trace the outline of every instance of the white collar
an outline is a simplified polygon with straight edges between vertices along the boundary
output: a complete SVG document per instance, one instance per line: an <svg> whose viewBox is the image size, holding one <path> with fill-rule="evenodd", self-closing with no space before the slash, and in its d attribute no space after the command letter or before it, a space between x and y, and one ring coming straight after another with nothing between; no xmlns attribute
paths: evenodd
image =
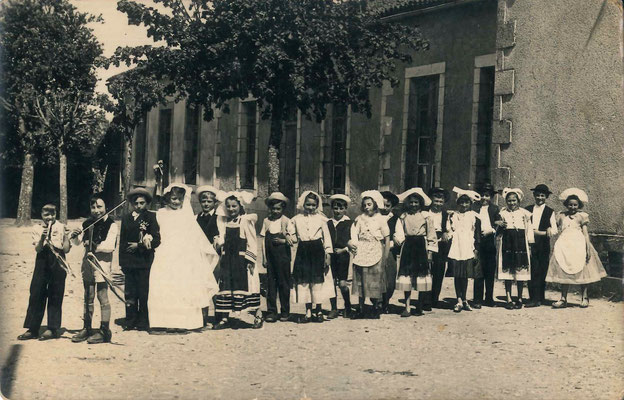
<svg viewBox="0 0 624 400"><path fill-rule="evenodd" d="M344 217L339 220L334 219L336 218L331 218L331 219L334 223L334 225L338 225L341 222L346 221L350 221L350 219L346 214Z"/></svg>
<svg viewBox="0 0 624 400"><path fill-rule="evenodd" d="M541 204L543 205L539 205L535 204L534 207L534 209L538 209L538 208L540 209L545 207L545 203Z"/></svg>

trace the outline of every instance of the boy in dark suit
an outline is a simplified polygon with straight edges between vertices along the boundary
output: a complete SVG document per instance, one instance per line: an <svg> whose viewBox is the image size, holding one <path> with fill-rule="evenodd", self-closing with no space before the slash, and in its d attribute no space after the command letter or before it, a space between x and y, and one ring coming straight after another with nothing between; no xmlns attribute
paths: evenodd
<svg viewBox="0 0 624 400"><path fill-rule="evenodd" d="M439 187L434 187L429 192L432 202L429 212L433 220L438 242L438 250L432 253L432 283L431 304L426 305L424 309L427 310L432 306L437 307L438 303L446 267L449 248L449 244L447 236L447 226L449 214L443 206L449 200L449 193L446 189Z"/></svg>
<svg viewBox="0 0 624 400"><path fill-rule="evenodd" d="M135 188L130 191L127 197L133 210L122 218L120 238L119 263L125 276L126 317L124 330L130 330L134 329L145 330L149 329L148 312L149 276L150 268L154 258L154 249L160 245L160 233L155 213L147 209L152 197L148 190L141 188Z"/></svg>
<svg viewBox="0 0 624 400"><path fill-rule="evenodd" d="M65 226L56 220L56 206L52 204L45 204L41 213L43 224L34 227L32 236L36 254L35 267L31 281L29 302L24 325L27 331L19 336L17 340L25 340L34 339L45 340L58 338L61 324L62 308L66 275L66 270L60 266L58 257L65 258L65 254L70 250L69 232ZM46 307L46 301L48 320L46 331L39 338L39 331Z"/></svg>
<svg viewBox="0 0 624 400"><path fill-rule="evenodd" d="M211 186L199 186L196 191L202 211L197 216L197 221L210 243L214 245L214 238L219 235L217 224L217 217L215 212L218 205L217 195L221 192L219 190Z"/></svg>
<svg viewBox="0 0 624 400"><path fill-rule="evenodd" d="M495 237L496 223L500 218L499 211L499 207L491 203L493 196L497 193L491 184L485 183L479 188L478 192L481 196L481 202L473 202L473 210L479 214L481 225L481 239L478 251L483 273L483 278L478 278L474 280L474 290L473 295L474 301L473 308L480 309L482 304L490 307L494 306L493 292L496 269L496 246ZM485 287L485 302L484 299L484 285Z"/></svg>
<svg viewBox="0 0 624 400"><path fill-rule="evenodd" d="M526 307L535 307L539 306L544 302L545 290L545 280L548 269L550 256L550 238L557 233L557 229L554 210L546 205L545 202L549 195L552 193L546 184L540 184L532 189L535 201L535 204L525 208L532 213L531 221L534 232L535 243L531 245L531 279L528 286L530 298L530 302Z"/></svg>

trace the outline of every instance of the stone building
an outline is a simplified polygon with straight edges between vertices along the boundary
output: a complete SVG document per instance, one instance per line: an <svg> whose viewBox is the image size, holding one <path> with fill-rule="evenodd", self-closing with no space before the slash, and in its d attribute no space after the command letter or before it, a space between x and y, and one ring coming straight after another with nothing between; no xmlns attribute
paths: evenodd
<svg viewBox="0 0 624 400"><path fill-rule="evenodd" d="M590 214L592 235L603 254L609 254L611 264L621 265L624 228L624 85L622 1L616 0L371 0L370 5L379 9L381 17L389 23L416 24L430 43L430 50L415 54L412 63L402 66L399 86L371 90L373 116L369 119L340 106L330 107L326 121L317 125L294 112L284 124L280 188L292 200L309 188L326 195L339 192L356 199L361 191L373 188L398 192L413 186L470 187L489 180L497 187L520 187L529 195L534 184L545 183L556 193L547 201L556 209L562 208L555 195L571 185L585 189L591 199L586 209ZM201 120L201 111L180 102L152 110L134 136L134 184L148 186L155 184L151 167L158 159L165 160L167 180L183 181L191 185L210 184L225 190L246 189L255 192L260 198L267 196L267 155L270 121L261 121L253 99L231 101L229 114L220 114L211 122ZM251 208L263 216L264 206L261 198ZM358 212L357 200L350 211Z"/></svg>

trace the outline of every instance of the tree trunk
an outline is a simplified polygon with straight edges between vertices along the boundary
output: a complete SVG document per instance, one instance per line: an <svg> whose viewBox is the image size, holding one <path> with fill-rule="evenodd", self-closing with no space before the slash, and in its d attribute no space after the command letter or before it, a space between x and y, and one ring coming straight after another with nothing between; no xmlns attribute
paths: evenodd
<svg viewBox="0 0 624 400"><path fill-rule="evenodd" d="M60 202L59 219L61 223L66 224L68 219L67 212L68 207L67 204L68 199L67 192L67 157L65 153L61 150L59 153L59 188Z"/></svg>
<svg viewBox="0 0 624 400"><path fill-rule="evenodd" d="M31 224L32 200L33 190L34 174L33 155L29 153L24 155L24 162L22 168L21 186L20 191L17 214L16 225L21 226L26 226Z"/></svg>
<svg viewBox="0 0 624 400"><path fill-rule="evenodd" d="M269 179L269 193L279 191L279 181L280 167L279 152L282 136L282 118L275 113L275 108L271 121L271 131L269 141L268 157Z"/></svg>
<svg viewBox="0 0 624 400"><path fill-rule="evenodd" d="M122 199L124 199L131 188L132 166L132 147L133 143L132 136L132 132L127 132L124 136L123 162L122 166L123 170L122 173Z"/></svg>

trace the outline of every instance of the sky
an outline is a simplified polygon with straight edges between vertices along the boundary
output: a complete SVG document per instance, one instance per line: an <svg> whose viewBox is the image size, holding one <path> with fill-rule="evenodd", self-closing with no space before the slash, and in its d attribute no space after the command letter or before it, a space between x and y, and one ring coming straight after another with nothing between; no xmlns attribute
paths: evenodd
<svg viewBox="0 0 624 400"><path fill-rule="evenodd" d="M88 12L95 15L102 15L104 22L90 25L95 35L102 44L104 52L104 56L111 56L117 47L122 46L134 46L154 43L147 35L145 27L141 26L128 25L127 17L124 13L117 11L117 0L70 0L71 3L76 6L79 11L84 12ZM108 70L102 69L98 70L98 76L100 80L97 87L98 92L107 92L106 85L106 80L112 76L128 69L124 64L119 67L111 66ZM139 0L139 2L149 6L155 6L154 2L147 0Z"/></svg>

